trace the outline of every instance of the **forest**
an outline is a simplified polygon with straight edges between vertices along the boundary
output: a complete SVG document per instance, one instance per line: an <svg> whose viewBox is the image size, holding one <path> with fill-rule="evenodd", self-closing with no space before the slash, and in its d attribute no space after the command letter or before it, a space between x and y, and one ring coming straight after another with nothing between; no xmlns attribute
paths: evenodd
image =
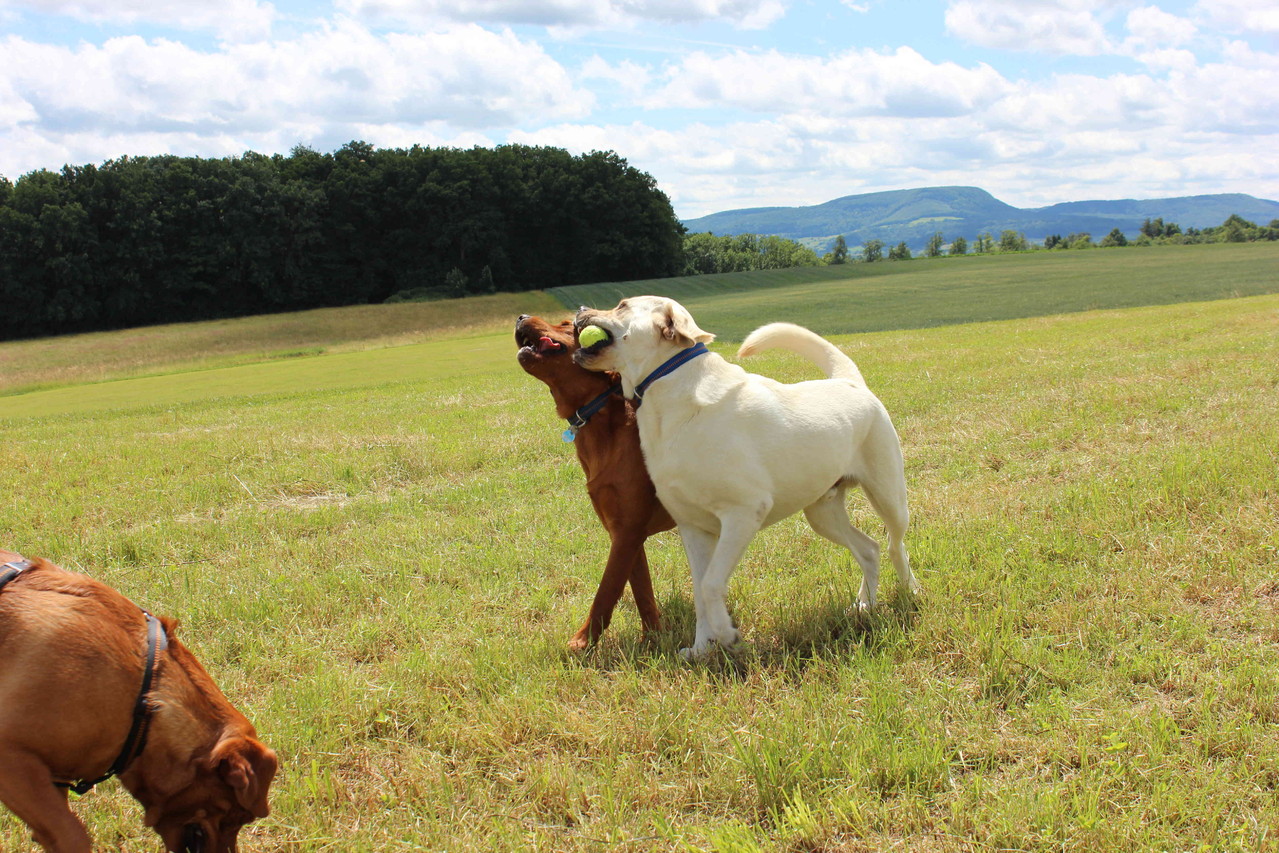
<svg viewBox="0 0 1279 853"><path fill-rule="evenodd" d="M574 155L558 148L509 145L488 149L382 149L353 141L330 155L299 146L287 156L250 153L234 158L126 157L101 164L31 172L12 182L0 177L0 300L7 322L0 329L0 339L413 298L447 297L498 291L517 291L596 281L664 277L681 273L683 228L653 178L611 151Z"/></svg>

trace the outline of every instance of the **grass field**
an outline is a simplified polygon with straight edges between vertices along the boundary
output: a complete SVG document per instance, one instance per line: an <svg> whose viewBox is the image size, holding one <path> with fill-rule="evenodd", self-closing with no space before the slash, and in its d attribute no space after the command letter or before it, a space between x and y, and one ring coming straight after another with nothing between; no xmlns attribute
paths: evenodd
<svg viewBox="0 0 1279 853"><path fill-rule="evenodd" d="M516 314L561 310L559 304L541 292L477 297L466 300L463 312L456 303L435 302L356 306L224 320L0 343L0 396L70 385L133 377L211 369L274 360L378 349L428 341L444 331L451 337L493 333L510 327Z"/></svg>
<svg viewBox="0 0 1279 853"><path fill-rule="evenodd" d="M1279 850L1279 294L1199 301L920 328L837 336L892 412L906 451L913 520L907 542L926 595L914 609L898 598L888 571L878 612L863 618L850 611L859 580L846 555L789 519L758 536L730 585L730 602L749 646L739 661L688 667L675 653L693 634L687 563L673 533L649 542L656 584L670 630L646 643L628 601L598 649L578 659L564 645L586 611L607 549L544 387L517 369L505 311L551 311L546 296L528 293L474 325L484 309L459 303L468 328L454 335L443 322L361 336L358 321L340 346L304 329L288 346L324 348L325 354L249 361L277 349L249 333L221 367L193 360L179 345L125 367L140 378L65 386L53 355L6 398L0 419L0 542L104 579L149 608L182 619L181 635L284 760L270 816L241 834L250 851L547 850L590 851ZM102 850L156 850L136 804L111 782L76 803ZM829 292L783 282L773 289L706 296L709 316L762 322L791 297L813 318L834 313ZM780 355L751 359L750 368L788 381L815 375L800 359ZM21 825L0 812L0 850L31 851ZM1110 290L1148 288L1124 267L1108 277ZM1184 262L1179 281L1211 277L1217 265ZM859 526L883 536L861 497L852 497ZM941 292L962 286L939 264L934 283ZM884 294L866 301L864 313L893 314ZM985 318L991 300L969 299L973 319ZM702 323L731 341L731 321ZM0 345L2 361L32 343Z"/></svg>
<svg viewBox="0 0 1279 853"><path fill-rule="evenodd" d="M764 318L800 323L825 335L929 327L988 320L1003 320L1079 311L1199 301L1279 292L1279 242L1241 245L1220 244L1002 255L998 254L743 273L558 288L548 291L566 306L612 307L622 296L650 293L676 298L692 310L704 327L732 340L741 340Z"/></svg>

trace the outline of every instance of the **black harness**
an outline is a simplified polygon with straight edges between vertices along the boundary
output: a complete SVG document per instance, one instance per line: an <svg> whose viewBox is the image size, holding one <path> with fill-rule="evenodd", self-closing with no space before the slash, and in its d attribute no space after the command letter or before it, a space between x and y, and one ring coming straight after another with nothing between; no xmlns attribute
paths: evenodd
<svg viewBox="0 0 1279 853"><path fill-rule="evenodd" d="M584 427L590 419L600 412L608 403L612 396L621 392L622 389L620 383L614 385L579 409L568 420L568 427L562 434L563 442L572 443L575 439L578 431Z"/></svg>
<svg viewBox="0 0 1279 853"><path fill-rule="evenodd" d="M147 622L147 643L146 664L141 688L135 703L132 723L122 749L105 774L94 780L81 780L73 782L53 782L56 787L65 788L79 795L83 795L100 783L125 771L130 764L145 748L152 707L149 695L155 676L156 663L159 652L168 648L168 639L160 620L143 609L142 613ZM29 561L21 560L0 565L0 589L34 565Z"/></svg>
<svg viewBox="0 0 1279 853"><path fill-rule="evenodd" d="M0 566L0 591L7 584L15 579L23 572L31 568L33 564L29 561L25 560L19 560L6 563Z"/></svg>

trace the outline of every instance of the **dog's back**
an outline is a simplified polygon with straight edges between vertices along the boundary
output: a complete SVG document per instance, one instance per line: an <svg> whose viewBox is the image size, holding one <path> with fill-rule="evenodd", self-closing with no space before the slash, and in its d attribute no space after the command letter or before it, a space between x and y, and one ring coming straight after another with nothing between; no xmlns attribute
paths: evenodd
<svg viewBox="0 0 1279 853"><path fill-rule="evenodd" d="M15 647L25 645L14 636L19 633L49 638L84 629L86 642L109 645L121 639L128 641L130 633L142 634L140 627L136 632L112 630L137 621L138 608L116 590L88 576L67 571L43 558L30 559L31 566L0 593L0 644L10 656ZM77 643L73 640L67 652L73 652ZM5 557L13 552L0 552L0 557Z"/></svg>
<svg viewBox="0 0 1279 853"><path fill-rule="evenodd" d="M101 744L97 732L103 717L127 728L145 637L145 625L136 606L115 590L87 576L68 572L45 560L35 559L30 567L0 592L0 648L4 648L4 662L0 667L0 748L27 748L48 756L53 767L60 763L54 755L75 756L77 750L101 750L109 762L119 743ZM32 714L38 712L41 726L31 727ZM74 695L67 695L67 683L76 685Z"/></svg>

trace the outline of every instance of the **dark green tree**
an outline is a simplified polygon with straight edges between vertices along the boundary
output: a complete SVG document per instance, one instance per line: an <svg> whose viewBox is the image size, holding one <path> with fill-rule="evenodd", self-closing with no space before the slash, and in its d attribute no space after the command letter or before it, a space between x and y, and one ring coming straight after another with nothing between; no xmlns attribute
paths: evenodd
<svg viewBox="0 0 1279 853"><path fill-rule="evenodd" d="M839 234L836 239L831 253L826 256L826 263L833 265L838 265L847 263L849 254L848 246L845 237Z"/></svg>
<svg viewBox="0 0 1279 853"><path fill-rule="evenodd" d="M884 244L882 240L872 239L863 244L861 255L863 262L874 262L882 260Z"/></svg>
<svg viewBox="0 0 1279 853"><path fill-rule="evenodd" d="M0 179L0 289L6 309L23 306L24 324L0 329L0 338L385 300L394 293L525 289L583 282L663 277L681 271L684 230L654 180L611 151L575 156L561 149L519 146L490 149L379 149L357 140L328 155L300 146L286 156L249 153L233 158L126 157L96 166L68 166L60 172L34 172L12 183Z"/></svg>
<svg viewBox="0 0 1279 853"><path fill-rule="evenodd" d="M1029 244L1023 233L1010 229L1001 230L1001 235L999 243L999 252L1020 252L1029 250Z"/></svg>
<svg viewBox="0 0 1279 853"><path fill-rule="evenodd" d="M1128 245L1128 241L1121 229L1115 227L1104 237L1099 245L1103 248L1112 247L1122 247Z"/></svg>
<svg viewBox="0 0 1279 853"><path fill-rule="evenodd" d="M943 252L944 241L942 232L936 231L929 239L926 245L925 254L928 257L933 258L941 256Z"/></svg>

